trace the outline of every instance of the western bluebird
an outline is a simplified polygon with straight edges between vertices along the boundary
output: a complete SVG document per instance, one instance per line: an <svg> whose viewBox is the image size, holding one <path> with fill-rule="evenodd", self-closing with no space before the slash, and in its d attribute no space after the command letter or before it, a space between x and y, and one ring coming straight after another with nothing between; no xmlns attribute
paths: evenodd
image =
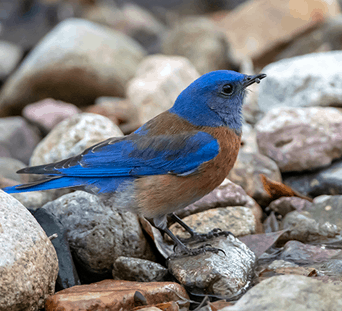
<svg viewBox="0 0 342 311"><path fill-rule="evenodd" d="M214 251L217 249L207 248L191 250L186 246L167 228L166 215L170 215L194 236L194 232L172 213L198 200L221 184L233 166L239 150L241 139L243 97L248 86L265 78L265 74L249 76L232 71L220 70L203 75L182 91L171 108L152 119L128 136L108 139L89 148L79 155L54 163L32 167L26 167L17 173L40 174L46 175L44 179L27 184L4 188L6 193L13 193L71 187L81 187L87 191L115 199L115 205L153 219L155 225L169 235L176 244L180 253L196 254L204 250Z"/></svg>

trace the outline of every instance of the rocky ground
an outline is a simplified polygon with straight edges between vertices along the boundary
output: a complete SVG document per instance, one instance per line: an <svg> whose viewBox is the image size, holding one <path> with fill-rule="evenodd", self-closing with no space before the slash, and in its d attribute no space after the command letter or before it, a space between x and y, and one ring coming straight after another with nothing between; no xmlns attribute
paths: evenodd
<svg viewBox="0 0 342 311"><path fill-rule="evenodd" d="M199 232L207 232L218 227L232 232L235 236L213 238L210 244L225 251L167 260L173 251L172 243L145 219L116 208L115 202L107 203L86 192L67 189L9 195L0 190L0 310L166 310L228 311L261 310L342 310L342 266L342 20L340 4L337 0L289 1L285 0L215 1L177 1L164 7L152 1L146 7L124 1L85 0L63 1L54 0L12 1L4 0L0 7L0 64L0 188L36 179L14 173L20 168L57 161L77 154L94 144L110 137L129 134L149 119L171 107L178 94L200 75L213 70L230 69L249 74L262 72L268 75L260 85L254 85L245 100L242 144L236 164L224 182L211 193L177 213L187 224ZM184 238L188 237L180 227L170 221L171 231Z"/></svg>

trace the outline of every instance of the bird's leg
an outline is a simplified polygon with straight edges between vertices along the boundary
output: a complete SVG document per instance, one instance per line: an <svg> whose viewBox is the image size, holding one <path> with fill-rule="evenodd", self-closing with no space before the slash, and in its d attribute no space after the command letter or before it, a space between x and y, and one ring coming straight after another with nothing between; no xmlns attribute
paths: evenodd
<svg viewBox="0 0 342 311"><path fill-rule="evenodd" d="M186 243L192 241L204 242L215 237L223 236L227 237L227 236L231 235L235 236L229 231L222 231L222 230L218 228L214 228L213 230L209 232L204 234L196 232L190 228L187 224L182 221L176 214L172 213L173 214L170 214L171 218L186 230L191 236L190 238L186 239L181 239L182 241Z"/></svg>
<svg viewBox="0 0 342 311"><path fill-rule="evenodd" d="M198 248L192 249L188 248L181 240L172 233L170 229L168 229L167 224L166 216L162 216L153 219L154 221L155 226L159 229L163 231L173 240L175 244L175 249L174 247L175 254L172 255L168 258L171 259L183 256L194 256L203 253L208 252L212 252L216 253L220 252L220 251L224 253L221 249L216 248L205 245Z"/></svg>

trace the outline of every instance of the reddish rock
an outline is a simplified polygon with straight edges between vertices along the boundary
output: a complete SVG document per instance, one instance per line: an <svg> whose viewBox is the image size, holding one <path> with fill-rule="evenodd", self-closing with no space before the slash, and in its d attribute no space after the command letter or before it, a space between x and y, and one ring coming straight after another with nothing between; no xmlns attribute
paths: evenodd
<svg viewBox="0 0 342 311"><path fill-rule="evenodd" d="M66 103L62 101L55 100L51 98L48 98L32 104L27 106L23 109L22 114L25 118L43 128L47 132L51 132L52 128L65 119L74 115L81 112L75 105Z"/></svg>
<svg viewBox="0 0 342 311"><path fill-rule="evenodd" d="M178 301L180 297L189 298L184 288L179 284L172 282L154 282L148 283L111 280L105 280L100 282L87 285L75 286L71 288L63 290L51 296L46 300L45 305L46 311L56 311L54 310L65 311L69 310L78 311L96 311L109 310L114 311L118 310L127 311L132 310L136 305L134 295L138 290L146 300L146 305L155 305L159 303L171 301Z"/></svg>

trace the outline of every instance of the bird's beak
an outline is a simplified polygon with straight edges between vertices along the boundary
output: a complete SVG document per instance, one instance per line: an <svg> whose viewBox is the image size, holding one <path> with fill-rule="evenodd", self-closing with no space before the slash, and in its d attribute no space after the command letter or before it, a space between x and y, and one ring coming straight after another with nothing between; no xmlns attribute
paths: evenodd
<svg viewBox="0 0 342 311"><path fill-rule="evenodd" d="M266 77L266 74L257 74L259 75L247 76L246 77L244 81L243 80L243 85L241 85L245 88L249 86L254 83L260 83L260 80Z"/></svg>

